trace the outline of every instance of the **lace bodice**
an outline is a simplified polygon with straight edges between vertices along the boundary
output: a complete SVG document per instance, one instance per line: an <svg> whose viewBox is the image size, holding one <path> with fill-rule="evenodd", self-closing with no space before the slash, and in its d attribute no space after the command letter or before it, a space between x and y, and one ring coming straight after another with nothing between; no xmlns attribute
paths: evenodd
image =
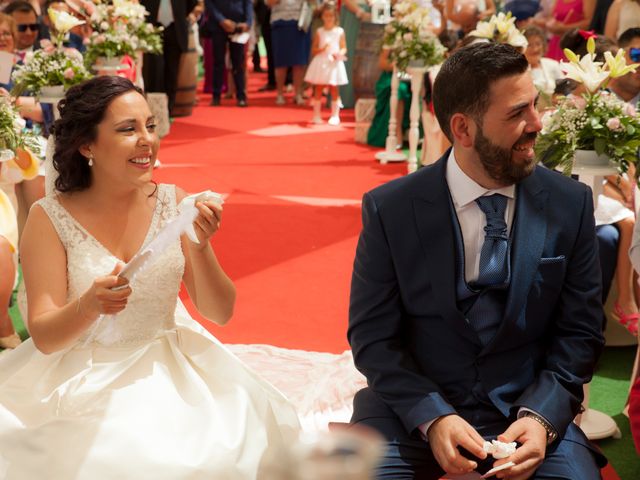
<svg viewBox="0 0 640 480"><path fill-rule="evenodd" d="M79 340L80 344L92 343L121 346L141 344L156 338L165 331L175 327L175 311L180 285L184 270L184 258L179 240L177 241L152 263L146 265L133 280L131 284L132 292L125 310L115 316L100 318ZM87 290L96 278L110 273L119 259L114 256L76 221L58 201L56 196L52 195L36 202L45 210L54 226L66 251L67 259L67 300L71 301ZM177 215L175 186L162 184L158 186L157 200L149 230L143 244L144 247L153 239L166 222Z"/></svg>

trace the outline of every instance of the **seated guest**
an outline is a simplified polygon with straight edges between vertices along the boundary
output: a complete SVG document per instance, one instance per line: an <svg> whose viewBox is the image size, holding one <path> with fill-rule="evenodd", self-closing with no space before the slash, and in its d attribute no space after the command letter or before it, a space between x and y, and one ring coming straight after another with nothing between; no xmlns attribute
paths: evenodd
<svg viewBox="0 0 640 480"><path fill-rule="evenodd" d="M604 30L604 35L613 38L619 38L627 29L640 27L640 3L635 0L615 0L609 9L606 18L606 22Z"/></svg>
<svg viewBox="0 0 640 480"><path fill-rule="evenodd" d="M584 383L589 382L603 346L601 288L591 192L585 185L537 165L532 145L542 126L535 103L538 94L531 79L526 58L509 45L482 42L459 49L445 61L434 83L434 108L441 127L454 146L437 163L366 193L363 199L363 227L357 248L352 279L348 336L357 368L367 377L369 386L356 394L352 421L378 430L389 441L376 478L407 478L434 479L514 463L499 474L509 479L546 478L597 480L606 460L572 421L581 409ZM484 440L516 442L515 452L495 462L483 449Z"/></svg>
<svg viewBox="0 0 640 480"><path fill-rule="evenodd" d="M534 84L540 93L544 104L539 107L550 106L552 97L556 86L556 81L563 78L564 76L559 64L556 60L544 57L547 49L547 42L545 32L534 24L525 29L523 33L528 42L525 52L525 56L530 66L530 70Z"/></svg>
<svg viewBox="0 0 640 480"><path fill-rule="evenodd" d="M0 161L0 296L0 349L9 349L16 348L21 342L20 338L16 333L9 315L8 308L15 284L18 241L18 229L16 209L16 202L13 190L14 183L35 178L38 173L38 163L36 159L22 150L14 159Z"/></svg>
<svg viewBox="0 0 640 480"><path fill-rule="evenodd" d="M559 0L554 3L552 17L545 24L546 31L551 34L547 56L556 60L564 60L564 54L560 45L560 40L563 34L573 29L583 29L587 28L591 21L595 6L595 0Z"/></svg>
<svg viewBox="0 0 640 480"><path fill-rule="evenodd" d="M67 47L74 48L81 52L85 52L86 48L83 42L83 37L73 32L68 32L65 37L64 46ZM49 9L50 8L72 14L71 10L64 0L47 0L45 5L47 13ZM43 21L40 38L45 39L50 39L54 29L48 13L43 16Z"/></svg>
<svg viewBox="0 0 640 480"><path fill-rule="evenodd" d="M17 27L16 50L21 59L29 52L39 48L37 41L40 33L41 25L38 21L36 12L32 5L25 1L19 0L13 2L6 7L5 13L12 16L16 23Z"/></svg>

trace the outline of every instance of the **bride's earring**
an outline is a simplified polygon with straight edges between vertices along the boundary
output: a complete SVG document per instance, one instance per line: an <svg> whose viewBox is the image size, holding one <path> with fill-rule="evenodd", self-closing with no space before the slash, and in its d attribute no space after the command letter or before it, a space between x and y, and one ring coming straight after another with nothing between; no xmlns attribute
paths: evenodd
<svg viewBox="0 0 640 480"><path fill-rule="evenodd" d="M93 161L93 157L91 154L88 158L88 166L91 167L92 167L94 163Z"/></svg>

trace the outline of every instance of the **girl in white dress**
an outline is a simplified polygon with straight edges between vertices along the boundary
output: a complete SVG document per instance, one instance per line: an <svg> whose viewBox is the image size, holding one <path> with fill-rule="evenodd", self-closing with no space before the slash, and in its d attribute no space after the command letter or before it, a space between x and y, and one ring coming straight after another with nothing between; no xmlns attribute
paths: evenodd
<svg viewBox="0 0 640 480"><path fill-rule="evenodd" d="M186 194L172 185L156 185L151 178L159 142L155 132L155 120L140 90L128 80L115 76L100 76L70 89L60 104L60 118L55 124L55 151L52 162L58 173L55 192L36 203L30 213L21 242L21 255L28 300L28 327L32 337L14 350L0 355L0 479L77 479L258 479L262 461L276 449L293 441L300 425L290 403L274 388L251 371L215 339L196 328L177 298L182 281L201 315L221 325L232 316L236 290L218 262L208 239L219 229L223 208L209 201L195 202L199 214L193 224L198 244L184 236L163 250L130 283L117 275L125 264L154 238L161 228L178 214L178 205Z"/></svg>
<svg viewBox="0 0 640 480"><path fill-rule="evenodd" d="M324 25L317 29L312 45L312 52L313 58L306 72L305 81L314 85L314 92L313 107L314 115L312 121L316 124L323 123L320 115L322 91L325 86L329 87L332 100L331 114L328 124L333 125L340 125L339 111L341 104L337 87L348 84L348 80L344 62L347 51L344 30L338 25L336 8L334 2L326 2L321 8L321 17Z"/></svg>

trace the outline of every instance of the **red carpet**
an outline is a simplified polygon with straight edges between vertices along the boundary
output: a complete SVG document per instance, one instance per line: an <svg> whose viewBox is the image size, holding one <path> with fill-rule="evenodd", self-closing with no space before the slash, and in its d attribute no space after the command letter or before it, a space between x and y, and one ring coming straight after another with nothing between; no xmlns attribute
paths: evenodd
<svg viewBox="0 0 640 480"><path fill-rule="evenodd" d="M156 173L156 181L175 183L191 193L207 189L227 194L222 226L212 244L223 267L235 282L238 294L234 318L223 328L203 322L222 341L230 343L267 343L284 347L333 352L340 352L348 348L345 336L351 268L360 224L360 199L364 192L405 172L404 165L380 165L372 158L376 150L354 143L353 111L346 111L341 127L313 126L307 122L311 117L311 107L275 106L275 93L257 94L256 90L266 79L265 75L251 77L249 88L249 109L237 108L233 100L224 100L221 107L209 107L210 95L201 95L192 116L176 119L169 134L162 142L159 157L163 165ZM187 300L187 308L199 319L195 311Z"/></svg>

